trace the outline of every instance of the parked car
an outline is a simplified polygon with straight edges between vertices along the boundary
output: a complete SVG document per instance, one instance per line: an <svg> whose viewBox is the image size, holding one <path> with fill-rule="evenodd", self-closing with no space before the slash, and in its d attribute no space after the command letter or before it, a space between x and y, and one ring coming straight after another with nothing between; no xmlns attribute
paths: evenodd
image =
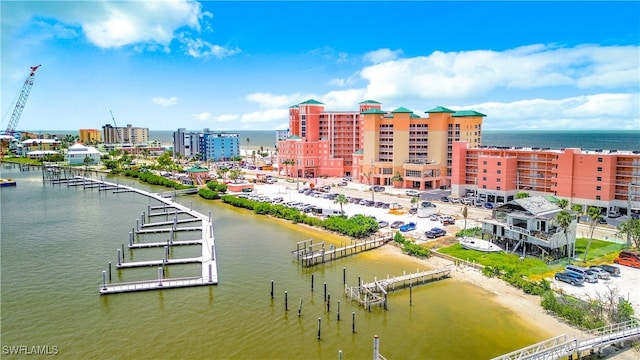
<svg viewBox="0 0 640 360"><path fill-rule="evenodd" d="M440 219L440 215L436 214L432 214L429 216L429 220L434 221L439 221Z"/></svg>
<svg viewBox="0 0 640 360"><path fill-rule="evenodd" d="M345 176L343 179L343 181L347 182L352 181L352 177L350 176Z"/></svg>
<svg viewBox="0 0 640 360"><path fill-rule="evenodd" d="M616 218L621 216L621 214L617 211L616 211L610 210L612 211L608 211L607 216L607 217L612 218Z"/></svg>
<svg viewBox="0 0 640 360"><path fill-rule="evenodd" d="M411 215L417 214L417 208L410 208L409 210L409 214L413 214Z"/></svg>
<svg viewBox="0 0 640 360"><path fill-rule="evenodd" d="M399 229L402 232L406 232L415 230L417 226L416 225L414 222L410 222L410 223L400 226Z"/></svg>
<svg viewBox="0 0 640 360"><path fill-rule="evenodd" d="M416 197L420 195L420 193L416 190L414 190L410 189L412 190L407 190L406 193L407 196Z"/></svg>
<svg viewBox="0 0 640 360"><path fill-rule="evenodd" d="M444 225L453 225L455 224L455 220L453 217L449 216L441 216L440 218L440 222Z"/></svg>
<svg viewBox="0 0 640 360"><path fill-rule="evenodd" d="M615 259L614 258L614 263L617 264L631 267L636 268L640 268L640 260L634 259L636 258L626 257L619 257Z"/></svg>
<svg viewBox="0 0 640 360"><path fill-rule="evenodd" d="M597 283L598 281L598 276L595 274L587 272L587 270L586 269L579 266L573 265L567 265L565 268L566 271L573 272L582 275L585 279L586 282L593 283Z"/></svg>
<svg viewBox="0 0 640 360"><path fill-rule="evenodd" d="M624 250L619 253L618 257L623 258L630 258L635 259L640 261L640 252L633 251L629 250Z"/></svg>
<svg viewBox="0 0 640 360"><path fill-rule="evenodd" d="M616 266L604 264L602 264L595 266L591 266L591 268L595 267L603 269L603 270L608 272L611 276L620 276L620 269Z"/></svg>
<svg viewBox="0 0 640 360"><path fill-rule="evenodd" d="M369 189L370 191L379 192L384 192L386 187L377 185L375 186L371 186Z"/></svg>
<svg viewBox="0 0 640 360"><path fill-rule="evenodd" d="M554 277L556 280L565 282L575 286L582 285L584 282L584 277L576 273L568 271L566 271L562 272L556 273Z"/></svg>
<svg viewBox="0 0 640 360"><path fill-rule="evenodd" d="M444 196L440 198L440 201L445 202L449 202L449 198L445 196Z"/></svg>
<svg viewBox="0 0 640 360"><path fill-rule="evenodd" d="M389 226L389 223L387 221L381 220L379 221L378 222L379 228L385 228Z"/></svg>
<svg viewBox="0 0 640 360"><path fill-rule="evenodd" d="M485 202L482 206L486 209L492 209L494 208L493 204L489 202Z"/></svg>
<svg viewBox="0 0 640 360"><path fill-rule="evenodd" d="M404 221L393 221L390 226L392 229L396 229L401 227L401 226L405 224Z"/></svg>
<svg viewBox="0 0 640 360"><path fill-rule="evenodd" d="M347 186L347 182L343 181L341 182L340 182L336 185L339 186Z"/></svg>
<svg viewBox="0 0 640 360"><path fill-rule="evenodd" d="M596 275L599 279L606 280L610 279L610 274L601 268L597 267L588 267L590 268L586 269L587 273L591 273Z"/></svg>
<svg viewBox="0 0 640 360"><path fill-rule="evenodd" d="M436 238L447 235L446 234L446 231L440 228L435 227L430 230L426 231L425 234L427 238Z"/></svg>
<svg viewBox="0 0 640 360"><path fill-rule="evenodd" d="M636 213L633 213L630 215L631 219L640 219L640 214Z"/></svg>

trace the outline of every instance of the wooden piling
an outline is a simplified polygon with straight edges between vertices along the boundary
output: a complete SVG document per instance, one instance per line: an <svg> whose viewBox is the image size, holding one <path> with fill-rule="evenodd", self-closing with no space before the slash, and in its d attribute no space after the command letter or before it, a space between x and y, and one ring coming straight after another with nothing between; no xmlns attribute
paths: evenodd
<svg viewBox="0 0 640 360"><path fill-rule="evenodd" d="M357 332L354 330L356 329L355 324L355 312L352 312L352 333L353 333Z"/></svg>
<svg viewBox="0 0 640 360"><path fill-rule="evenodd" d="M314 274L312 274L311 277L311 292L315 291L314 290Z"/></svg>
<svg viewBox="0 0 640 360"><path fill-rule="evenodd" d="M326 304L327 308L327 312L330 312L330 294L328 294L327 297Z"/></svg>
<svg viewBox="0 0 640 360"><path fill-rule="evenodd" d="M288 294L286 290L285 293L285 311L288 311Z"/></svg>
<svg viewBox="0 0 640 360"><path fill-rule="evenodd" d="M340 300L338 300L337 303L337 321L340 321Z"/></svg>
<svg viewBox="0 0 640 360"><path fill-rule="evenodd" d="M320 339L321 339L321 318L318 318L318 323L317 338Z"/></svg>
<svg viewBox="0 0 640 360"><path fill-rule="evenodd" d="M108 265L109 273L109 282L113 281L112 280L112 264L110 261Z"/></svg>
<svg viewBox="0 0 640 360"><path fill-rule="evenodd" d="M327 285L325 281L324 283L324 296L323 298L325 302L327 299Z"/></svg>
<svg viewBox="0 0 640 360"><path fill-rule="evenodd" d="M272 300L274 297L274 280L271 280L271 290L270 295Z"/></svg>
<svg viewBox="0 0 640 360"><path fill-rule="evenodd" d="M303 298L300 298L299 302L298 317L302 316L301 315L301 312L302 308Z"/></svg>

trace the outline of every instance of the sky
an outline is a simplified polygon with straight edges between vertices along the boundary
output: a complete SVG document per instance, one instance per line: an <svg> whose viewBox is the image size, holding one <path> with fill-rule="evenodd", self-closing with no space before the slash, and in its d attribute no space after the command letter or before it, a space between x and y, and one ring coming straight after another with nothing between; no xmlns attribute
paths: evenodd
<svg viewBox="0 0 640 360"><path fill-rule="evenodd" d="M288 128L288 108L312 98L325 104L325 111L357 111L360 101L377 100L388 112L402 106L425 118L427 110L440 105L455 110L474 110L485 114L484 130L640 130L640 1L539 2L331 1L161 1L0 1L1 30L1 128L6 129L31 66L41 65L16 130L76 130L82 128L100 129L105 125L147 127L151 130L203 130L271 130Z"/></svg>

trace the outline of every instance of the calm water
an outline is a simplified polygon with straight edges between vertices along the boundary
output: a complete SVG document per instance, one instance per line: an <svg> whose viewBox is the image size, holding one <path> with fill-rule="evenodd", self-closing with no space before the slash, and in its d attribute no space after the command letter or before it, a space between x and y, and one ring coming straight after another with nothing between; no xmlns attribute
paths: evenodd
<svg viewBox="0 0 640 360"><path fill-rule="evenodd" d="M116 259L116 251L127 239L135 220L150 203L148 198L130 193L117 194L42 184L40 171L24 172L2 167L2 176L17 179L18 187L1 189L1 317L2 345L58 346L60 358L81 359L336 359L341 349L344 359L371 359L373 335L380 335L381 353L389 359L473 359L490 358L553 336L532 324L536 319L524 319L495 303L491 294L470 285L448 280L413 288L413 306L409 306L409 291L390 292L388 312L375 306L370 313L343 296L342 273L346 268L348 284L355 284L360 275L363 281L424 269L418 262L408 257L385 258L375 250L315 268L300 268L290 255L296 242L311 237L339 244L340 240L294 225L253 215L246 211L192 197L183 197L178 200L205 214L211 211L215 227L219 286L100 296L98 292L102 271ZM156 277L156 268L123 270L113 275L120 281ZM169 267L169 276L187 276L199 273L199 266ZM136 260L162 257L162 250L135 251ZM332 308L327 312L323 297L323 285L326 281ZM356 313L356 334L351 331L351 313ZM270 281L275 280L275 300L270 299ZM284 310L284 291L288 291L289 311ZM317 339L318 318L322 319L321 341ZM298 301L303 298L302 317L297 316ZM336 311L339 299L342 319L337 321ZM315 275L315 291L311 292L310 280ZM120 179L120 183L133 184L132 180ZM179 256L198 251L186 249ZM139 184L134 185L147 189L160 190ZM179 235L178 239L187 239L190 235Z"/></svg>

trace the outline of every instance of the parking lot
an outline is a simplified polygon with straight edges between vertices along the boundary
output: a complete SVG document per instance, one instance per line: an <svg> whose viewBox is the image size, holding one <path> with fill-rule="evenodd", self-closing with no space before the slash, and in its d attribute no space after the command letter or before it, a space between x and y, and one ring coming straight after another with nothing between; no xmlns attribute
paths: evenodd
<svg viewBox="0 0 640 360"><path fill-rule="evenodd" d="M604 298L606 294L610 293L610 289L615 289L620 297L623 297L629 301L633 307L636 315L640 314L640 269L637 269L625 266L618 266L622 275L618 277L612 277L608 280L599 279L597 283L585 283L580 286L574 286L567 283L558 281L551 279L554 288L562 290L565 293L579 298L584 300Z"/></svg>

